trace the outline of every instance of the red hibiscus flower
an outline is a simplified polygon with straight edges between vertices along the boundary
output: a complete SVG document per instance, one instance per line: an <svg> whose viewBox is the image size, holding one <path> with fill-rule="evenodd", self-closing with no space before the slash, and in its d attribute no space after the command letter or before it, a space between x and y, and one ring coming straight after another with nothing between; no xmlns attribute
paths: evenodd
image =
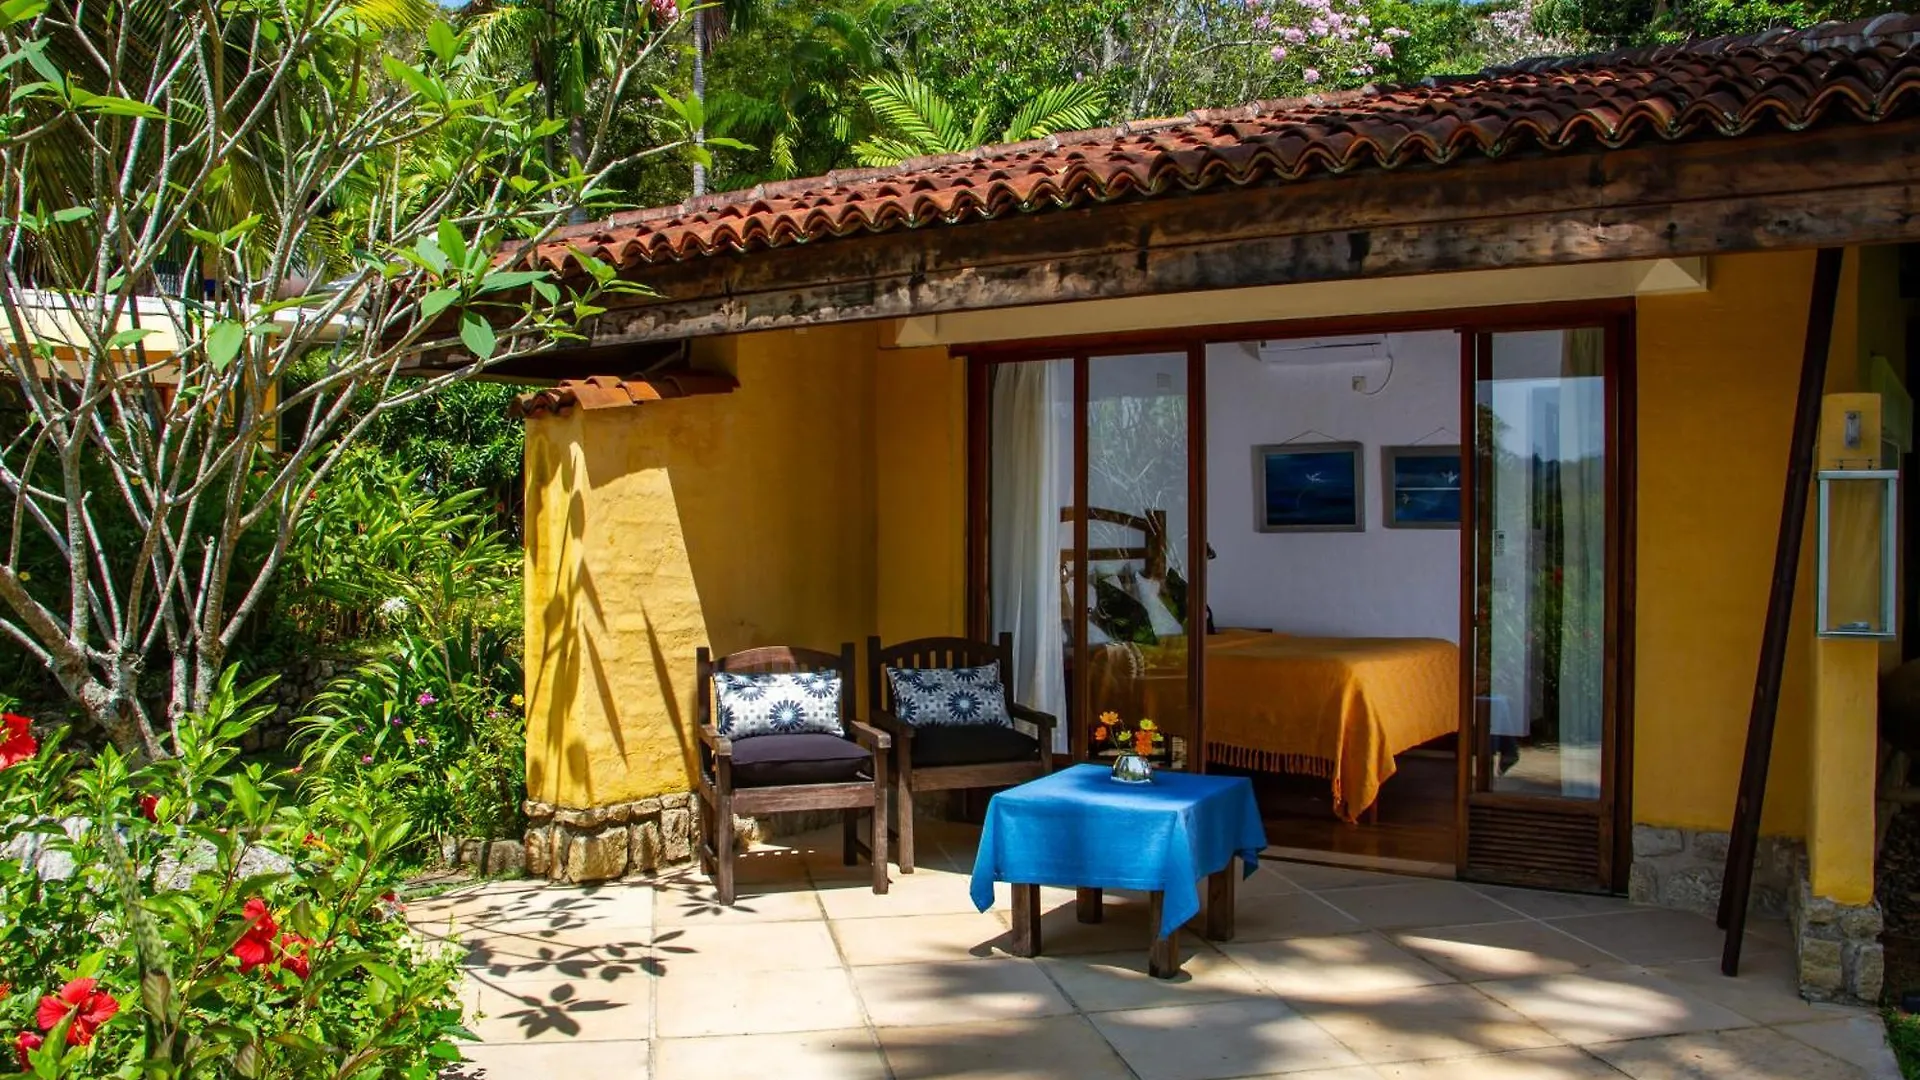
<svg viewBox="0 0 1920 1080"><path fill-rule="evenodd" d="M11 713L2 713L0 717L0 768L7 768L33 757L38 751L38 742L29 732L31 721L26 717Z"/></svg>
<svg viewBox="0 0 1920 1080"><path fill-rule="evenodd" d="M291 932L282 935L279 941L280 957L280 966L303 981L308 977L310 969L310 955L312 940Z"/></svg>
<svg viewBox="0 0 1920 1080"><path fill-rule="evenodd" d="M151 822L158 822L157 807L159 800L157 796L150 794L142 794L137 801L141 815Z"/></svg>
<svg viewBox="0 0 1920 1080"><path fill-rule="evenodd" d="M14 1045L15 1056L20 1071L25 1072L30 1070L31 1064L28 1056L30 1052L39 1049L44 1043L43 1035L30 1031L22 1031L17 1035Z"/></svg>
<svg viewBox="0 0 1920 1080"><path fill-rule="evenodd" d="M45 996L37 1003L36 1020L42 1031L50 1031L71 1013L74 1018L67 1037L71 1045L84 1046L90 1042L95 1032L119 1011L120 1003L110 994L97 990L97 980L89 978L70 980L58 993Z"/></svg>
<svg viewBox="0 0 1920 1080"><path fill-rule="evenodd" d="M242 973L246 973L267 962L272 956L272 947L278 928L263 899L255 898L247 901L243 908L243 914L249 926L231 950L240 960Z"/></svg>

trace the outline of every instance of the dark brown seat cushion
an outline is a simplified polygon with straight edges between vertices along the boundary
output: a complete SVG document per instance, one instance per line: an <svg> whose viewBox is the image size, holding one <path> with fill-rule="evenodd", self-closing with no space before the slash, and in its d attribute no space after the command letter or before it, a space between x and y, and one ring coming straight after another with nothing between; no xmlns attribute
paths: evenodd
<svg viewBox="0 0 1920 1080"><path fill-rule="evenodd" d="M838 736L820 733L761 735L733 742L733 777L738 788L866 781L872 776L870 751L855 742Z"/></svg>
<svg viewBox="0 0 1920 1080"><path fill-rule="evenodd" d="M1037 760L1038 740L1014 728L997 725L966 725L962 726L932 726L915 728L912 740L912 762L917 767L957 766L1029 760Z"/></svg>

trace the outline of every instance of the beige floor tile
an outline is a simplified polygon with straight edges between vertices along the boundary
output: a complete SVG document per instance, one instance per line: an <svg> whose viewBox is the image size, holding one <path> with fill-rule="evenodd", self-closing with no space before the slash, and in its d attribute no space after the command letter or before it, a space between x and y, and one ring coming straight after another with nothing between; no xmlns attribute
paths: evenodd
<svg viewBox="0 0 1920 1080"><path fill-rule="evenodd" d="M1452 982L1452 977L1402 949L1376 932L1250 943L1230 942L1219 946L1224 953L1283 999L1343 1001L1381 991Z"/></svg>
<svg viewBox="0 0 1920 1080"><path fill-rule="evenodd" d="M1296 1001L1296 1008L1367 1062L1378 1064L1560 1046L1562 1041L1469 986L1450 984L1399 990L1380 991L1340 1003Z"/></svg>
<svg viewBox="0 0 1920 1080"><path fill-rule="evenodd" d="M1711 918L1689 912L1643 907L1624 912L1554 919L1551 924L1630 964L1659 965L1721 957L1725 937ZM1745 947L1757 951L1776 947L1751 937Z"/></svg>
<svg viewBox="0 0 1920 1080"><path fill-rule="evenodd" d="M861 1027L864 1021L846 971L836 968L819 970L736 972L714 970L661 978L656 988L657 1034L663 1038L833 1030Z"/></svg>
<svg viewBox="0 0 1920 1080"><path fill-rule="evenodd" d="M1833 1019L1832 1006L1813 1005L1799 996L1797 971L1792 956L1786 952L1758 951L1743 956L1738 977L1729 978L1721 973L1719 959L1695 961L1649 969L1654 973L1685 988L1690 992L1766 1025Z"/></svg>
<svg viewBox="0 0 1920 1080"><path fill-rule="evenodd" d="M874 894L865 879L822 883L817 894L828 917L836 920L914 915L976 913L976 909L970 896L968 878L956 874L921 871L909 876L895 873L888 894Z"/></svg>
<svg viewBox="0 0 1920 1080"><path fill-rule="evenodd" d="M1041 958L1039 964L1082 1012L1092 1012L1268 997L1271 993L1249 972L1202 941L1190 943L1182 939L1183 964L1181 974L1173 979L1159 979L1148 974L1145 949L1103 954Z"/></svg>
<svg viewBox="0 0 1920 1080"><path fill-rule="evenodd" d="M1530 920L1404 931L1390 935L1397 944L1460 979L1468 981L1570 972L1618 963L1613 957L1547 924Z"/></svg>
<svg viewBox="0 0 1920 1080"><path fill-rule="evenodd" d="M653 956L664 975L686 974L716 970L737 971L797 970L835 968L842 962L826 923L819 921L791 922L696 923L662 927L654 933Z"/></svg>
<svg viewBox="0 0 1920 1080"><path fill-rule="evenodd" d="M1728 1077L1743 1080L1863 1080L1865 1075L1860 1069L1768 1028L1691 1034L1590 1046L1588 1050L1634 1080L1721 1080Z"/></svg>
<svg viewBox="0 0 1920 1080"><path fill-rule="evenodd" d="M1264 861L1262 865L1273 869L1302 889L1313 891L1339 890L1348 888L1404 884L1423 880L1407 876L1353 868L1319 864L1282 861Z"/></svg>
<svg viewBox="0 0 1920 1080"><path fill-rule="evenodd" d="M1304 936L1321 936L1362 930L1363 925L1314 894L1301 893L1240 896L1236 905L1235 940L1241 942L1261 941Z"/></svg>
<svg viewBox="0 0 1920 1080"><path fill-rule="evenodd" d="M1142 1080L1213 1080L1358 1065L1363 1063L1349 1050L1297 1012L1275 999L1176 1006L1096 1014L1089 1019Z"/></svg>
<svg viewBox="0 0 1920 1080"><path fill-rule="evenodd" d="M646 1036L651 1017L653 978L642 973L611 981L595 979L568 979L553 981L520 981L503 983L471 978L462 997L470 1006L468 1028L483 1042L500 1042L629 1040Z"/></svg>
<svg viewBox="0 0 1920 1080"><path fill-rule="evenodd" d="M1102 922L1089 924L1079 922L1072 891L1043 889L1041 904L1042 909L1041 930L1043 955L1057 956L1138 950L1144 958L1157 929L1149 920L1149 907L1143 894L1106 893L1102 906ZM995 909L1011 920L1010 904Z"/></svg>
<svg viewBox="0 0 1920 1080"><path fill-rule="evenodd" d="M507 1044L463 1044L462 1051L469 1061L442 1074L451 1080L523 1080L549 1077L592 1078L603 1080L649 1080L647 1041L562 1042Z"/></svg>
<svg viewBox="0 0 1920 1080"><path fill-rule="evenodd" d="M653 967L650 950L651 931L637 930L585 941L550 940L524 935L472 934L458 941L461 965L467 970L495 981L536 981L604 979L645 976Z"/></svg>
<svg viewBox="0 0 1920 1080"><path fill-rule="evenodd" d="M886 1065L870 1031L860 1028L847 1030L658 1040L655 1044L655 1069L660 1080L720 1080L727 1077L777 1077L781 1080L886 1080ZM590 1080L580 1076L571 1080Z"/></svg>
<svg viewBox="0 0 1920 1080"><path fill-rule="evenodd" d="M1247 1080L1278 1080L1283 1077L1287 1080L1382 1080L1382 1075L1375 1067L1364 1065L1357 1065L1327 1069L1311 1069L1305 1071L1269 1074L1265 1076L1249 1078Z"/></svg>
<svg viewBox="0 0 1920 1080"><path fill-rule="evenodd" d="M1512 909L1460 883L1443 881L1421 881L1393 885L1347 888L1322 893L1321 898L1366 926L1385 930L1512 921L1518 915Z"/></svg>
<svg viewBox="0 0 1920 1080"><path fill-rule="evenodd" d="M1639 968L1622 967L1475 984L1478 988L1569 1043L1586 1044L1752 1026L1752 1021Z"/></svg>
<svg viewBox="0 0 1920 1080"><path fill-rule="evenodd" d="M753 885L737 884L735 905L728 907L719 904L717 895L710 883L701 879L663 882L655 905L655 926L685 925L699 923L732 923L821 919L823 915L819 901L813 889L803 881L787 881Z"/></svg>
<svg viewBox="0 0 1920 1080"><path fill-rule="evenodd" d="M1009 931L1001 912L919 915L835 921L829 924L848 965L859 966L882 964L946 962L1008 955Z"/></svg>
<svg viewBox="0 0 1920 1080"><path fill-rule="evenodd" d="M1860 1013L1849 1017L1806 1024L1782 1025L1777 1030L1858 1068L1874 1080L1898 1080L1900 1072L1886 1041L1884 1025L1878 1016L1868 1013Z"/></svg>
<svg viewBox="0 0 1920 1080"><path fill-rule="evenodd" d="M1276 864L1264 861L1252 875L1241 879L1235 885L1240 896L1274 895L1301 891L1301 887L1288 878Z"/></svg>
<svg viewBox="0 0 1920 1080"><path fill-rule="evenodd" d="M852 969L852 977L869 1018L877 1026L929 1026L938 1024L1027 1018L1073 1012L1071 1005L1032 961L1013 958L981 961L873 966Z"/></svg>
<svg viewBox="0 0 1920 1080"><path fill-rule="evenodd" d="M1468 886L1531 918L1546 919L1585 915L1612 914L1643 909L1637 907L1624 897L1493 885L1475 884Z"/></svg>
<svg viewBox="0 0 1920 1080"><path fill-rule="evenodd" d="M1572 1047L1556 1047L1503 1054L1383 1065L1378 1067L1383 1080L1621 1080L1621 1074L1610 1066L1580 1049Z"/></svg>
<svg viewBox="0 0 1920 1080"><path fill-rule="evenodd" d="M1066 1015L1047 1018L991 1021L936 1026L879 1028L878 1037L896 1080L1133 1080L1133 1075L1115 1052L1083 1016Z"/></svg>

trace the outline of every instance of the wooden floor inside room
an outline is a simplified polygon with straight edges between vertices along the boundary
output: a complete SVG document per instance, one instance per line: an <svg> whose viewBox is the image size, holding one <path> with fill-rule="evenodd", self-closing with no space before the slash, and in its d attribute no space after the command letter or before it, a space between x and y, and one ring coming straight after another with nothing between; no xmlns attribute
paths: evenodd
<svg viewBox="0 0 1920 1080"><path fill-rule="evenodd" d="M1457 765L1451 752L1427 752L1401 755L1396 773L1381 789L1378 822L1344 823L1333 815L1328 780L1259 772L1244 773L1252 778L1270 846L1330 853L1343 858L1391 859L1406 862L1452 864L1456 857L1455 781ZM1216 767L1213 771L1225 773L1238 771Z"/></svg>

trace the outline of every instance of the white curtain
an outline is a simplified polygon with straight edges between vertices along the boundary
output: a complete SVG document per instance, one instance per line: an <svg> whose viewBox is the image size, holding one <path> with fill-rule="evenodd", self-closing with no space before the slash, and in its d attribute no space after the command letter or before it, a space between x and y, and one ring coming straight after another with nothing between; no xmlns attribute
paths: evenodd
<svg viewBox="0 0 1920 1080"><path fill-rule="evenodd" d="M1605 640L1605 462L1604 331L1596 328L1566 331L1562 370L1559 445L1560 485L1557 526L1562 539L1561 647L1558 672L1560 735L1562 750L1562 794L1574 798L1598 798L1600 784Z"/></svg>
<svg viewBox="0 0 1920 1080"><path fill-rule="evenodd" d="M1065 398L1062 365L1070 371L1071 361L1001 363L992 370L990 442L990 546L991 616L993 632L1013 634L1013 684L1016 700L1056 716L1054 751L1067 751L1068 722L1063 669L1065 645L1062 606L1061 552L1064 460L1072 452L1065 425L1056 417L1056 401Z"/></svg>

